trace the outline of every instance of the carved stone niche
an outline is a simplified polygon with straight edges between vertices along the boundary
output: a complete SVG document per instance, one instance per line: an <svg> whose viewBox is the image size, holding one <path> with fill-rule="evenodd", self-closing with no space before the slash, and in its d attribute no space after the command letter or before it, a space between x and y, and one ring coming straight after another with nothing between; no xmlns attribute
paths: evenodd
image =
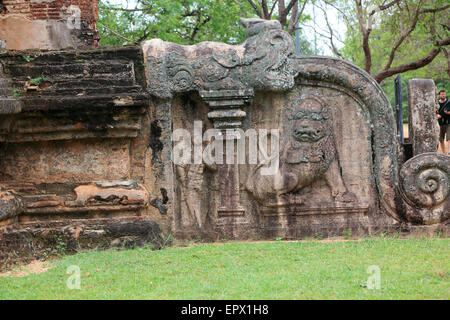
<svg viewBox="0 0 450 320"><path fill-rule="evenodd" d="M340 235L349 228L354 233L369 233L411 225L430 224L448 229L448 157L431 153L424 159L415 157L402 168L398 166L394 119L391 106L382 90L372 77L351 63L335 58L315 56L295 56L291 38L276 21L244 19L243 23L247 28L247 39L243 44L235 46L216 43L203 43L193 46L183 46L158 40L144 41L143 50L148 69L148 80L154 108L153 119L162 125L160 141L165 146L158 156L163 165L154 166L153 174L156 187L174 185L168 192L169 203L167 213L173 217L172 229L178 237L234 238L271 239L275 237L296 238L318 234L323 236ZM247 145L244 163L236 164L195 161L194 150L205 150L217 140L237 145L244 140ZM263 151L264 141L257 141L255 150L251 148L249 130L254 130L258 135L264 131L278 130L268 136L269 143L279 140L279 152L260 157L253 164L248 158ZM178 141L172 141L172 131L185 129L183 143L192 144L190 160L180 164L172 162ZM218 128L220 133L215 139L201 139L210 128ZM278 155L278 168L266 175L271 160ZM224 158L237 159L240 155L226 151ZM417 163L426 163L423 174ZM414 178L407 176L412 170Z"/></svg>

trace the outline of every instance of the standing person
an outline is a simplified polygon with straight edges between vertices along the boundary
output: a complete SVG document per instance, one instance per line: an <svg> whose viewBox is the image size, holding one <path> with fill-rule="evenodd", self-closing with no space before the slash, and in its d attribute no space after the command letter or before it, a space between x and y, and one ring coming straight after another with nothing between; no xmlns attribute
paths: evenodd
<svg viewBox="0 0 450 320"><path fill-rule="evenodd" d="M437 111L436 110L438 122L440 127L439 140L440 146L444 154L448 153L447 152L444 140L450 141L450 104L448 99L446 96L446 90L440 90L439 93L439 101L438 99L439 107Z"/></svg>

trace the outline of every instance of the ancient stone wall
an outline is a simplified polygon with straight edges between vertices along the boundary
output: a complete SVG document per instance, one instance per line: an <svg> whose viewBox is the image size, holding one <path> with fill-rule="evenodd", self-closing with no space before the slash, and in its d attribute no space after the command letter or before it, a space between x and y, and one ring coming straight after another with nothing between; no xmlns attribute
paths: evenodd
<svg viewBox="0 0 450 320"><path fill-rule="evenodd" d="M247 41L238 47L205 42L195 46L182 46L157 40L148 41L143 44L149 71L149 90L158 99L154 107L165 132L161 138L164 146L173 146L159 152L167 154L160 160L167 163L160 167L160 185L174 185L174 190L169 190L167 212L173 216L173 231L182 238L200 234L214 238L271 238L276 237L295 238L312 234L335 235L349 229L367 232L409 223L435 225L448 221L449 204L449 158L435 154L418 155L405 164L398 163L396 135L392 108L380 87L368 74L350 63L327 57L294 56L292 40L274 20L269 22L250 19L243 21L247 28ZM279 130L279 169L269 175L262 174L270 162L267 158L253 164L210 164L192 161L195 157L195 143L187 162L176 163L173 173L168 168L172 167L180 141L171 141L170 131L184 130L180 137L183 144L189 144L197 139L199 147L214 146L214 140L201 139L210 128L215 128L222 132L220 140L248 141L245 130ZM261 153L261 143L257 148L246 152L246 156ZM194 132L196 122L203 124L197 137ZM236 158L236 154L225 152L225 157Z"/></svg>
<svg viewBox="0 0 450 320"><path fill-rule="evenodd" d="M21 256L21 252L43 254L43 250L58 238L63 239L75 249L78 242L81 247L109 246L114 241L120 246L123 241L129 244L157 240L161 235L161 226L165 225L157 208L149 209L150 203L158 197L149 194L154 190L143 185L149 173L150 125L148 118L149 97L147 92L142 52L137 46L89 50L49 51L8 51L0 54L1 85L0 92L0 226L2 230L0 252L10 256ZM116 229L105 243L104 236L109 232L106 227ZM36 249L31 250L21 241L25 238Z"/></svg>
<svg viewBox="0 0 450 320"><path fill-rule="evenodd" d="M58 49L70 47L78 47L97 46L99 37L96 25L98 14L98 4L96 0L3 0L1 3L0 18L0 39L5 42L4 46L8 49L21 50L34 48L37 49Z"/></svg>
<svg viewBox="0 0 450 320"><path fill-rule="evenodd" d="M247 41L237 46L207 42L192 46L183 46L154 39L137 46L55 51L7 51L0 54L0 240L0 256L25 256L51 246L60 237L75 247L107 247L114 244L140 244L154 240L159 244L169 234L179 238L228 239L297 239L309 236L339 236L349 232L361 235L429 227L448 232L450 205L450 157L432 152L421 153L416 146L414 156L404 163L398 162L396 133L392 108L381 88L371 76L353 64L336 58L294 55L292 38L282 30L279 22L248 19L242 21L247 29ZM416 138L424 137L420 130L415 130Z"/></svg>

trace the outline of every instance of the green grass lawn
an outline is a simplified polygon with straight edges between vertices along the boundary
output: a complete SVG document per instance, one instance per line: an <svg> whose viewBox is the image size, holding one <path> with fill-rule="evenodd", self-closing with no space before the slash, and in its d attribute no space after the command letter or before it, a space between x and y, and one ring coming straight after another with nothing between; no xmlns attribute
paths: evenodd
<svg viewBox="0 0 450 320"><path fill-rule="evenodd" d="M82 253L52 261L54 268L40 274L33 274L23 277L0 277L0 299L450 299L450 268L449 249L450 239L396 239L380 238L349 242L327 242L315 241L205 244L183 247L173 247L155 251L145 248L122 251L103 251ZM68 277L67 268L72 265L79 266L81 273L81 289L69 290L66 285ZM365 286L370 275L367 270L370 265L379 266L381 273L381 290L370 290Z"/></svg>

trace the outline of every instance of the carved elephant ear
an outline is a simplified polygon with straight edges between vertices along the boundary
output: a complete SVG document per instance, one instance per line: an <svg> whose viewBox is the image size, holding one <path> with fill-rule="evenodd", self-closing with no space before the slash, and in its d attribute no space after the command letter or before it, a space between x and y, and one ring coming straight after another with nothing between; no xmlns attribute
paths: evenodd
<svg viewBox="0 0 450 320"><path fill-rule="evenodd" d="M282 29L280 22L277 20L268 20L256 18L241 18L240 21L243 26L247 29L247 37L249 37L266 31L269 30L275 29L280 30Z"/></svg>

